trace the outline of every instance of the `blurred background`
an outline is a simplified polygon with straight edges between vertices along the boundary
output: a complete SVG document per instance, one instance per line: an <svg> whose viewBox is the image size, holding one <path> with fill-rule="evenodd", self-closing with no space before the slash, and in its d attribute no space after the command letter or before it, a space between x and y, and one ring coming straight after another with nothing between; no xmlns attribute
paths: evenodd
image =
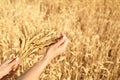
<svg viewBox="0 0 120 80"><path fill-rule="evenodd" d="M59 36L60 33L63 32L66 34L70 41L70 42L67 48L66 52L54 59L47 67L40 77L40 80L120 80L120 0L0 0L0 62L10 58L15 58L16 56L23 55L23 51L28 48L28 46L31 47L31 44L29 45L26 44L29 43L30 39L33 39L30 41L36 44L39 44L37 49L35 51L31 50L32 51L27 52L28 56L24 58L20 68L12 78L7 80L14 80L28 69L36 62L40 59L40 57L44 54L46 47L43 46L48 45L44 43L50 43ZM46 35L50 33L52 33L50 35ZM35 36L39 35L37 38ZM41 42L38 41L41 40Z"/></svg>

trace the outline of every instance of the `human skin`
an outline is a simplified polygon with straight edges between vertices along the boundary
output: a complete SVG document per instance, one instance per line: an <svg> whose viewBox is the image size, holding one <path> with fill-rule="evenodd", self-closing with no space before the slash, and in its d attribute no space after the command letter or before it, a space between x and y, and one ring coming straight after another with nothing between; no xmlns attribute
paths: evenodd
<svg viewBox="0 0 120 80"><path fill-rule="evenodd" d="M16 80L39 80L39 77L42 72L43 72L46 67L51 61L51 60L59 55L64 52L66 48L68 43L68 39L67 39L66 35L62 34L63 35L59 38L58 42L57 42L53 44L49 47L44 55L41 60L40 60L35 64L34 65L33 67L32 67L28 70L22 75Z"/></svg>
<svg viewBox="0 0 120 80"><path fill-rule="evenodd" d="M59 55L64 52L66 48L68 43L68 39L67 39L66 35L62 34L60 38L59 38L57 42L49 46L49 47L46 52L41 59L28 70L16 80L39 80L39 77L42 72L43 72L46 67L51 61L51 60ZM7 74L10 78L10 74L15 73L18 68L19 65L18 65L20 62L19 58L14 58L16 59L10 59L6 61L2 64L0 66L0 80L3 79L5 80L7 76Z"/></svg>
<svg viewBox="0 0 120 80"><path fill-rule="evenodd" d="M14 58L16 59L11 59L7 60L3 63L0 65L0 80L5 76L9 74L11 73L9 72L13 72L17 70L16 69L19 67L17 66L19 65L15 66L17 62L18 63L18 59L20 58Z"/></svg>

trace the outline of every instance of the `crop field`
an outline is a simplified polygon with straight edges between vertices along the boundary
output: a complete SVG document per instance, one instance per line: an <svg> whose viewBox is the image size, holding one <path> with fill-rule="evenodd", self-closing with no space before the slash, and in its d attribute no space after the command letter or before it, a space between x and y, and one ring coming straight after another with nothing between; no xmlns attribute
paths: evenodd
<svg viewBox="0 0 120 80"><path fill-rule="evenodd" d="M18 57L22 60L21 65L17 72L10 78L7 80L14 80L23 73L31 67L35 63L40 60L42 56L45 52L48 46L52 43L59 37L60 33L65 33L69 40L69 43L65 52L61 55L53 59L40 76L40 80L120 80L120 0L0 0L0 64L7 59Z"/></svg>

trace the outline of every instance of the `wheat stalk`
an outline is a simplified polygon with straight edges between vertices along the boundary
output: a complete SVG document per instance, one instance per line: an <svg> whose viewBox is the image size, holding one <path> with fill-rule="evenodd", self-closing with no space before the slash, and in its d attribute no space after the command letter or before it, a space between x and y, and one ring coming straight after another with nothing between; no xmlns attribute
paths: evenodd
<svg viewBox="0 0 120 80"><path fill-rule="evenodd" d="M49 31L44 31L45 33L44 34L42 33L37 34L37 35L32 37L28 39L27 38L25 42L27 43L23 43L24 47L25 48L22 47L19 52L18 55L19 53L18 57L21 59L19 60L24 60L26 57L39 49L45 48L46 47L55 41L49 41L53 38L51 37L56 33L53 31L47 32Z"/></svg>

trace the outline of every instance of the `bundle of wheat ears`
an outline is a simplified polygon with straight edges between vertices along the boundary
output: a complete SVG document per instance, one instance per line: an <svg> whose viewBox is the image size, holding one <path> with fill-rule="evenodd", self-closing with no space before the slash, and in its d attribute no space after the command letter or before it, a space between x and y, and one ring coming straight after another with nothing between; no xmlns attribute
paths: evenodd
<svg viewBox="0 0 120 80"><path fill-rule="evenodd" d="M50 33L48 30L44 30L37 34L31 37L27 37L27 32L25 31L28 31L23 28L22 30L21 30L24 35L24 41L23 41L20 39L19 38L20 43L20 47L21 47L18 53L17 52L17 57L21 58L19 59L21 60L25 59L27 56L36 51L39 49L42 50L42 49L47 47L51 44L55 42L55 38L53 41L53 35L54 37L55 33L54 31L50 31Z"/></svg>
<svg viewBox="0 0 120 80"><path fill-rule="evenodd" d="M120 0L0 0L0 61L1 63L7 59L12 58L19 57L21 60L21 66L14 75L7 80L14 80L22 74L32 66L39 60L40 60L49 45L57 41L56 39L61 32L64 32L67 36L69 38L70 42L65 52L61 55L52 60L51 62L40 76L40 80L120 80Z"/></svg>

